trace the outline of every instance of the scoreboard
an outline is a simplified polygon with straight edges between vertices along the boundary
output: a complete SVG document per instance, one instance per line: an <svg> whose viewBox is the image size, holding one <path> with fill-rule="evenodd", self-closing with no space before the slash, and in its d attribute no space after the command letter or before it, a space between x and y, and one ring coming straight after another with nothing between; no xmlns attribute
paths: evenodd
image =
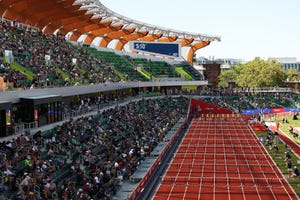
<svg viewBox="0 0 300 200"><path fill-rule="evenodd" d="M159 54L165 56L176 57L176 58L180 57L180 44L178 43L171 43L153 42L146 42L134 41L130 43L130 49L133 50L141 52Z"/></svg>

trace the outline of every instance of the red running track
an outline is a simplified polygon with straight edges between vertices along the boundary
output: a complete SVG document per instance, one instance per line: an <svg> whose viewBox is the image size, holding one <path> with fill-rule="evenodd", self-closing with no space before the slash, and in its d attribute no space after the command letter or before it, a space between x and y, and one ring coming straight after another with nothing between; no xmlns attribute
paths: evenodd
<svg viewBox="0 0 300 200"><path fill-rule="evenodd" d="M237 115L236 117L220 118L198 118L193 120L191 125L167 170L153 198L155 200L163 200L186 199L221 200L229 199L234 200L253 200L258 199L262 200L275 199L281 200L294 199L298 198L256 136L242 119Z"/></svg>

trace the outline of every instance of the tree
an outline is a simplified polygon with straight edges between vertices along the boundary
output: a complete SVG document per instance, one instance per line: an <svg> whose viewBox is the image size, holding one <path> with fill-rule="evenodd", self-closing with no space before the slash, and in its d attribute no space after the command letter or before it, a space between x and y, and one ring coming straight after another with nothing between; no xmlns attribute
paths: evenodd
<svg viewBox="0 0 300 200"><path fill-rule="evenodd" d="M260 87L264 87L283 86L286 78L286 75L281 64L274 60L268 59L270 60L263 60L259 58L256 58L252 61L248 62L242 66L240 73L237 77L237 85L241 87L254 88Z"/></svg>
<svg viewBox="0 0 300 200"><path fill-rule="evenodd" d="M234 66L227 70L222 70L221 73L218 78L219 78L218 87L226 87L229 82L236 82L237 76L239 75L242 68L242 65L240 64L238 64Z"/></svg>
<svg viewBox="0 0 300 200"><path fill-rule="evenodd" d="M228 82L236 82L237 86L242 87L248 88L269 87L280 86L284 86L284 82L287 77L293 77L293 81L295 79L300 80L300 73L297 73L294 71L287 73L284 72L282 65L278 62L272 59L264 60L258 57L253 60L244 64L239 64L235 66L228 70L223 70L219 76L219 80L218 87L226 87Z"/></svg>
<svg viewBox="0 0 300 200"><path fill-rule="evenodd" d="M297 69L289 69L286 71L287 81L300 81L300 71L299 73Z"/></svg>

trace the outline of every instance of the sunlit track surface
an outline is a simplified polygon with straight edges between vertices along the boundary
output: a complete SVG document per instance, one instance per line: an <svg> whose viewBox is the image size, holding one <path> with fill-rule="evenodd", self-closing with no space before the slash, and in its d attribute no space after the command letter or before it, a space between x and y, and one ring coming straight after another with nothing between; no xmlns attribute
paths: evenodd
<svg viewBox="0 0 300 200"><path fill-rule="evenodd" d="M276 199L298 199L295 193L290 186L255 135L244 121L242 121L239 115L231 115L229 116L220 118L215 116L207 117L202 117L194 119L192 123L176 153L153 198L154 200L163 199L196 199L219 200L229 199L233 200Z"/></svg>

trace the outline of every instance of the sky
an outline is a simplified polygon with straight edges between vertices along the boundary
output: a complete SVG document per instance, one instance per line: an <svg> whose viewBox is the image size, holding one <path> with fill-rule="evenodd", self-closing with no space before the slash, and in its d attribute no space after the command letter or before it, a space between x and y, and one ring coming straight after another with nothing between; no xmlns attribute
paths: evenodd
<svg viewBox="0 0 300 200"><path fill-rule="evenodd" d="M173 29L197 33L220 36L221 42L214 41L208 46L197 51L197 57L201 56L219 58L232 58L241 59L248 61L258 57L266 59L270 57L296 57L299 62L300 56L300 0L197 0L134 0L100 0L100 2L108 8L120 14L138 21Z"/></svg>

